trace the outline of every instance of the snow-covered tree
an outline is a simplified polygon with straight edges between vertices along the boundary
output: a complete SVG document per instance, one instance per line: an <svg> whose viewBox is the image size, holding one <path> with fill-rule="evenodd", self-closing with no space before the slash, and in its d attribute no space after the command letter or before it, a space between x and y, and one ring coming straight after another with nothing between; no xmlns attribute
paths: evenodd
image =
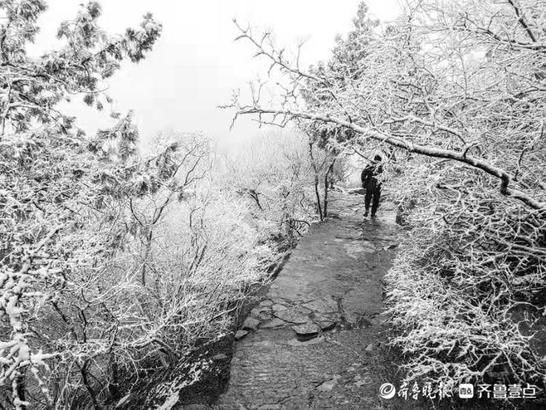
<svg viewBox="0 0 546 410"><path fill-rule="evenodd" d="M128 29L124 35L108 36L98 25L101 9L99 4L93 1L82 6L75 19L62 23L57 34L63 46L38 58L28 57L26 49L38 31L37 20L47 7L44 0L8 0L0 2L0 128L0 387L11 391L4 404L23 409L31 399L53 406L62 406L73 388L75 373L85 388L90 389L89 372L92 362L92 345L102 345L107 352L115 339L106 340L101 332L108 332L107 328L97 329L96 319L87 316L90 302L87 292L94 292L93 276L103 268L102 261L116 249L116 234L95 228L115 217L109 205L115 198L107 186L119 159L131 155L136 135L129 126L102 132L96 139L89 139L76 127L75 119L60 112L59 103L74 98L83 98L86 103L101 109L111 100L102 93L104 82L118 70L122 61L139 62L151 48L161 32L161 26L148 14L137 29ZM53 373L68 362L66 380L51 378ZM109 158L96 154L104 151L111 145ZM103 298L103 316L110 315ZM94 402L97 395L89 394Z"/></svg>

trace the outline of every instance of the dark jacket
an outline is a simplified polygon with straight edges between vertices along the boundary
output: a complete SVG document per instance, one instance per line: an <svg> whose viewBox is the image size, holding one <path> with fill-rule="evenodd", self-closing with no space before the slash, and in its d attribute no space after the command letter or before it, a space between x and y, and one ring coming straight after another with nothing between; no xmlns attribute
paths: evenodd
<svg viewBox="0 0 546 410"><path fill-rule="evenodd" d="M380 187L381 185L377 178L383 171L381 164L372 164L365 167L361 174L361 180L363 188L372 190Z"/></svg>

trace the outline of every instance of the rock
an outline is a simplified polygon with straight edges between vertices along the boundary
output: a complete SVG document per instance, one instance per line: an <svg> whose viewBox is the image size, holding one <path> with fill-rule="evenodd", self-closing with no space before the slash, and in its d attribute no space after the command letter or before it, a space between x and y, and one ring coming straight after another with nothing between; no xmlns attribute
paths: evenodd
<svg viewBox="0 0 546 410"><path fill-rule="evenodd" d="M260 314L262 310L258 308L254 308L250 311L250 315L257 318Z"/></svg>
<svg viewBox="0 0 546 410"><path fill-rule="evenodd" d="M259 305L259 306L268 307L269 307L273 305L273 302L270 300L266 299L266 300L261 301Z"/></svg>
<svg viewBox="0 0 546 410"><path fill-rule="evenodd" d="M368 352L371 352L372 351L374 347L373 344L369 343L371 344L368 344L365 350Z"/></svg>
<svg viewBox="0 0 546 410"><path fill-rule="evenodd" d="M245 337L249 332L245 330L238 330L235 334L235 340L239 340Z"/></svg>
<svg viewBox="0 0 546 410"><path fill-rule="evenodd" d="M292 327L292 328L300 339L309 339L314 337L317 336L320 331L320 327L313 323L309 322L301 325L293 326Z"/></svg>
<svg viewBox="0 0 546 410"><path fill-rule="evenodd" d="M286 324L287 323L282 320L277 318L273 318L273 319L261 324L260 328L265 329L270 329L280 327L286 325Z"/></svg>
<svg viewBox="0 0 546 410"><path fill-rule="evenodd" d="M288 345L296 347L311 345L322 343L325 339L325 338L321 336L310 340L304 341L300 341L296 339L293 339L287 342Z"/></svg>
<svg viewBox="0 0 546 410"><path fill-rule="evenodd" d="M334 321L326 320L315 321L318 324L322 331L327 331L331 330L335 328L336 324Z"/></svg>
<svg viewBox="0 0 546 410"><path fill-rule="evenodd" d="M256 330L258 326L260 323L260 321L252 317L247 317L244 322L242 328L243 329Z"/></svg>
<svg viewBox="0 0 546 410"><path fill-rule="evenodd" d="M270 311L265 311L261 312L258 318L261 322L266 321L272 319L272 312Z"/></svg>
<svg viewBox="0 0 546 410"><path fill-rule="evenodd" d="M383 247L383 250L386 251L391 250L397 247L398 245L397 243L393 243Z"/></svg>
<svg viewBox="0 0 546 410"><path fill-rule="evenodd" d="M360 317L361 317L358 313L352 312L346 309L343 316L345 321L346 322L352 326L356 326Z"/></svg>
<svg viewBox="0 0 546 410"><path fill-rule="evenodd" d="M337 383L337 380L342 376L336 375L332 379L323 383L317 387L317 390L323 392L328 392L332 390Z"/></svg>
<svg viewBox="0 0 546 410"><path fill-rule="evenodd" d="M319 386L317 388L318 391L324 392L328 392L332 390L335 385L335 381L329 381L323 383Z"/></svg>
<svg viewBox="0 0 546 410"><path fill-rule="evenodd" d="M251 316L258 319L258 320L262 321L266 320L271 319L271 312L269 308L267 307L259 307L251 310Z"/></svg>
<svg viewBox="0 0 546 410"><path fill-rule="evenodd" d="M229 357L225 354L221 353L219 354L218 354L212 357L212 360L216 361L223 360L227 359Z"/></svg>
<svg viewBox="0 0 546 410"><path fill-rule="evenodd" d="M273 304L272 307L273 312L277 312L282 310L286 310L288 309L285 305L279 304Z"/></svg>
<svg viewBox="0 0 546 410"><path fill-rule="evenodd" d="M303 306L297 306L293 309L296 311L300 313L308 315L309 314L313 313L313 311L312 310L307 308Z"/></svg>
<svg viewBox="0 0 546 410"><path fill-rule="evenodd" d="M287 322L298 324L302 324L307 323L309 319L307 314L303 312L305 311L294 309L284 309L286 310L274 311L273 315Z"/></svg>
<svg viewBox="0 0 546 410"><path fill-rule="evenodd" d="M333 313L338 312L338 305L336 301L330 297L326 297L313 300L304 304L303 306L308 309L315 312L322 313Z"/></svg>
<svg viewBox="0 0 546 410"><path fill-rule="evenodd" d="M367 328L372 326L373 324L374 323L370 320L366 318L361 316L356 321L356 326L360 328Z"/></svg>

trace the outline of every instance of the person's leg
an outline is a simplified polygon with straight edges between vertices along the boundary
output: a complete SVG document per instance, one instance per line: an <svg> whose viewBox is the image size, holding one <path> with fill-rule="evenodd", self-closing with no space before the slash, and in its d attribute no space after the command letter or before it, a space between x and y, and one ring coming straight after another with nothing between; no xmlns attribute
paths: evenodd
<svg viewBox="0 0 546 410"><path fill-rule="evenodd" d="M379 205L381 190L380 186L379 185L375 187L373 194L373 198L371 215L372 217L375 216Z"/></svg>
<svg viewBox="0 0 546 410"><path fill-rule="evenodd" d="M369 212L370 204L372 197L372 189L368 188L366 188L365 199L365 212L364 216L366 216L367 217Z"/></svg>

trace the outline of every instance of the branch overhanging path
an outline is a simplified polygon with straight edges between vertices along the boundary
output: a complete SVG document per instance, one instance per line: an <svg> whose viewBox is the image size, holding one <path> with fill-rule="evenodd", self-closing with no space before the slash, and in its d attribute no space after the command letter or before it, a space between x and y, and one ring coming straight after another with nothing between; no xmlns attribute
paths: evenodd
<svg viewBox="0 0 546 410"><path fill-rule="evenodd" d="M529 208L543 212L546 208L542 170L536 168L540 155L537 144L544 136L544 106L537 95L520 94L518 90L543 91L542 39L537 36L538 18L530 5L524 9L519 3L508 0L498 6L506 12L492 15L486 30L502 28L504 23L512 22L519 32L504 33L505 37L485 36L480 32L482 20L461 10L455 11L431 5L406 10L407 16L383 27L380 22L366 18L367 10L365 4L359 11L354 30L345 37L338 38L330 59L305 69L300 68L301 43L291 59L285 47L277 47L270 31L260 34L233 21L241 34L235 39L247 41L254 50L254 57L265 59L270 84L280 92L279 101L264 104L262 90L266 83L260 81L258 91L251 85L251 100L243 103L236 94L231 104L222 107L235 109L234 122L239 115L256 115L258 124L284 126L294 119L300 128L304 121L337 129L347 129L365 138L356 138L352 145L360 145L366 139L410 152L430 157L455 161L499 179L499 188L502 195L520 201ZM534 150L533 165L527 159L522 168L522 158ZM443 139L443 134L457 139L457 146ZM442 40L451 40L456 43L444 50ZM508 82L515 91L507 93L501 85ZM534 47L522 46L523 37L532 42ZM407 128L401 136L391 126ZM337 144L335 136L330 135L328 143ZM466 41L457 37L459 32L466 34ZM479 9L487 18L488 9ZM405 137L414 135L419 142ZM506 113L506 104L510 104L510 113ZM462 66L453 63L458 57ZM274 76L280 73L281 81Z"/></svg>
<svg viewBox="0 0 546 410"><path fill-rule="evenodd" d="M255 107L243 108L236 115L268 115L288 117L292 119L303 119L335 124L353 130L359 134L407 151L431 157L449 159L457 161L479 169L501 180L500 191L503 195L515 198L521 201L531 208L539 210L546 210L546 203L537 200L519 190L509 187L514 178L504 170L489 163L481 159L469 156L467 147L462 151L458 151L438 148L417 144L383 133L372 128L363 127L351 122L331 116L288 110L280 110Z"/></svg>

